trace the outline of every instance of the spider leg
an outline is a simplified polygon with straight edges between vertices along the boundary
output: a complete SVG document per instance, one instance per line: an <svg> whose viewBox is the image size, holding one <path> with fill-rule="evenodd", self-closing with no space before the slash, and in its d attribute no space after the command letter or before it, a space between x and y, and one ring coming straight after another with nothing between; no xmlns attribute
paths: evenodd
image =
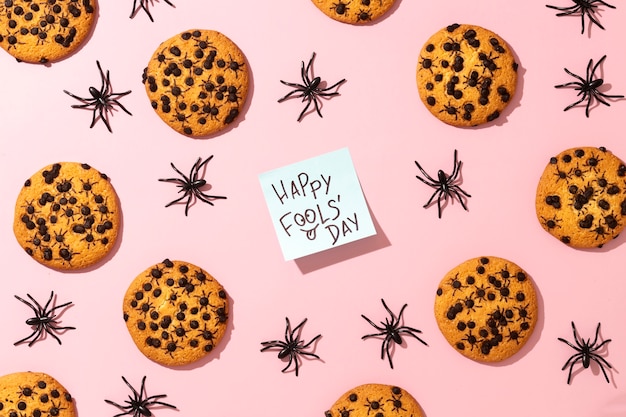
<svg viewBox="0 0 626 417"><path fill-rule="evenodd" d="M33 340L29 341L28 345L29 347L33 345L35 341L37 341L40 335L41 335L41 331L39 327L37 327L30 335L22 339L21 339L14 343L14 347L28 340L32 337L35 336Z"/></svg>
<svg viewBox="0 0 626 417"><path fill-rule="evenodd" d="M391 349L391 337L387 336L383 342L381 346L381 359L384 359L385 353L386 355L391 369L393 369L392 354Z"/></svg>
<svg viewBox="0 0 626 417"><path fill-rule="evenodd" d="M319 117L323 117L321 112L319 100L318 96L315 94L314 93L311 97L312 102L313 101L315 109Z"/></svg>
<svg viewBox="0 0 626 417"><path fill-rule="evenodd" d="M166 397L166 395L164 394L159 394L161 395L156 395L148 397L144 400L144 404L145 406L152 405L159 405L172 408L176 408L176 406L160 401L155 401L158 399Z"/></svg>
<svg viewBox="0 0 626 417"><path fill-rule="evenodd" d="M215 204L210 200L215 199L227 199L227 197L225 196L208 195L200 191L195 191L194 194L196 197L202 201L211 205Z"/></svg>
<svg viewBox="0 0 626 417"><path fill-rule="evenodd" d="M92 122L89 128L93 128L97 120L96 115L96 111L98 111L98 118L101 119L107 128L108 131L112 133L112 130L108 121L107 115L106 112L106 107L102 105L97 105L93 112L92 118Z"/></svg>
<svg viewBox="0 0 626 417"><path fill-rule="evenodd" d="M605 359L600 356L594 355L592 355L589 357L599 365L599 367L603 373L607 383L610 383L607 373L604 367L604 365L608 367L610 369L612 369L612 367Z"/></svg>
<svg viewBox="0 0 626 417"><path fill-rule="evenodd" d="M303 349L307 348L312 344L318 339L321 337L321 334L319 334L316 336L307 343L300 348ZM306 352L301 352L301 354L313 356L319 358L317 354Z"/></svg>
<svg viewBox="0 0 626 417"><path fill-rule="evenodd" d="M464 201L460 193L458 192L460 191L465 195L469 197L471 197L471 196L464 192L464 191L457 187L453 188L450 188L450 192L453 193L456 198L460 203L462 206L466 211L468 210Z"/></svg>
<svg viewBox="0 0 626 417"><path fill-rule="evenodd" d="M309 76L310 73L311 78L313 74L311 69L313 61L317 53L313 52L311 57L305 69L303 60L302 65L301 75L303 80L308 87L311 83L311 79Z"/></svg>
<svg viewBox="0 0 626 417"><path fill-rule="evenodd" d="M582 102L586 99L588 98L588 93L584 92L582 98L577 101L571 104L564 108L564 111L566 111L574 107Z"/></svg>
<svg viewBox="0 0 626 417"><path fill-rule="evenodd" d="M324 92L325 92L334 88L338 86L346 81L346 79L343 79L328 87L325 88L319 91ZM340 94L337 92L332 92L334 93L326 94L321 94L320 92L320 95L328 96L332 95L332 96Z"/></svg>
<svg viewBox="0 0 626 417"><path fill-rule="evenodd" d="M120 98L126 95L131 93L131 91L130 90L123 93L118 93L116 94L117 98L115 99L110 99L110 101L120 107L123 111L132 116L132 113L125 108L118 100L118 98Z"/></svg>
<svg viewBox="0 0 626 417"><path fill-rule="evenodd" d="M570 384L572 375L573 368L576 362L583 359L582 358L583 355L584 354L580 353L571 357L570 357L562 369L563 371L567 366L567 364L571 362L570 366L569 367L568 378L567 383Z"/></svg>
<svg viewBox="0 0 626 417"><path fill-rule="evenodd" d="M422 331L421 330L410 327L408 327L404 326L400 328L399 327L398 332L404 334L409 335L415 338L419 341L426 346L428 346L428 344L414 333L422 333Z"/></svg>
<svg viewBox="0 0 626 417"><path fill-rule="evenodd" d="M309 107L311 103L311 99L309 96L308 102L304 108L301 112L297 120L299 122L301 121Z"/></svg>
<svg viewBox="0 0 626 417"><path fill-rule="evenodd" d="M422 167L416 160L415 163L416 165L420 171L424 176L426 180L418 176L416 176L419 180L428 185L432 187L436 187L438 185L437 181L430 176Z"/></svg>

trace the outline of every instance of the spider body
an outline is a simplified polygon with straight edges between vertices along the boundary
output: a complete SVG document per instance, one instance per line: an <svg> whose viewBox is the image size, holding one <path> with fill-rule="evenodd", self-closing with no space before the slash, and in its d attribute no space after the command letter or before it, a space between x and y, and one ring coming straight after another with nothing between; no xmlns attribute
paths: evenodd
<svg viewBox="0 0 626 417"><path fill-rule="evenodd" d="M281 359L288 358L288 363L282 370L282 372L286 372L294 363L295 375L298 376L299 368L300 356L307 356L319 359L319 356L311 352L304 351L322 336L319 334L309 341L305 343L300 337L301 328L307 320L306 318L295 327L292 329L289 319L286 317L286 324L284 340L276 340L264 342L261 343L262 347L261 352L271 349L278 350L277 358Z"/></svg>
<svg viewBox="0 0 626 417"><path fill-rule="evenodd" d="M567 7L561 7L550 5L546 5L546 7L560 11L555 15L559 17L563 16L576 15L581 15L581 25L582 27L581 34L584 34L585 26L585 16L587 16L591 22L599 27L599 28L604 30L604 27L600 23L596 16L598 4L605 6L609 8L615 9L616 7L601 0L572 0L574 4Z"/></svg>
<svg viewBox="0 0 626 417"><path fill-rule="evenodd" d="M35 314L35 317L30 318L25 321L26 324L34 327L34 331L28 336L14 343L15 346L29 340L28 347L32 346L37 341L42 339L47 334L51 335L61 345L61 341L56 333L60 331L76 329L75 327L63 326L65 327L58 326L57 315L55 311L63 308L69 306L72 302L65 303L49 308L54 298L54 292L52 291L49 298L44 307L43 307L29 294L26 295L32 302L32 303L16 295L14 297L31 308Z"/></svg>
<svg viewBox="0 0 626 417"><path fill-rule="evenodd" d="M102 120L109 132L113 132L108 120L108 113L114 109L114 106L118 106L127 114L132 115L118 100L122 97L131 93L131 90L120 93L116 93L111 91L110 75L107 69L106 76L102 69L99 61L96 61L99 71L101 79L101 85L100 90L92 86L88 88L91 97L84 98L73 94L66 90L62 90L70 96L82 102L84 104L74 105L70 107L81 109L88 109L92 110L92 121L90 127L92 129L98 119Z"/></svg>
<svg viewBox="0 0 626 417"><path fill-rule="evenodd" d="M454 151L454 167L452 172L449 176L443 170L439 170L437 174L437 179L432 178L421 166L416 160L415 163L424 177L416 176L417 179L429 186L436 189L428 201L423 207L427 208L437 197L438 215L441 219L442 211L442 200L446 203L448 198L456 198L465 210L468 210L464 201L464 197L468 198L472 196L459 187L457 183L462 162L457 160L457 150Z"/></svg>
<svg viewBox="0 0 626 417"><path fill-rule="evenodd" d="M200 170L214 157L212 155L203 161L199 157L192 167L188 176L184 174L171 162L171 167L179 174L181 178L173 178L159 179L159 181L176 183L179 188L179 193L183 193L182 196L168 203L165 207L168 207L187 198L185 206L185 215L187 216L190 205L194 198L214 206L213 199L225 199L228 197L222 196L208 195L201 190L207 185L206 179L200 177Z"/></svg>
<svg viewBox="0 0 626 417"><path fill-rule="evenodd" d="M133 9L130 15L131 19L137 12L140 7L148 16L151 22L155 22L148 8L148 2L154 0L137 0L133 0ZM168 0L164 0L164 2L173 7L175 6ZM139 1L139 5L136 4Z"/></svg>
<svg viewBox="0 0 626 417"><path fill-rule="evenodd" d="M600 322L597 326L593 343L590 338L585 340L578 335L574 322L572 322L572 327L574 339L574 344L562 338L558 338L558 340L568 345L577 352L568 359L562 368L564 371L569 365L569 371L567 383L570 384L571 380L573 367L577 362L581 362L584 369L589 368L591 361L597 362L608 384L610 382L605 369L606 366L609 369L613 367L601 356L596 352L611 341L611 339L605 340L598 344L598 340L600 328Z"/></svg>
<svg viewBox="0 0 626 417"><path fill-rule="evenodd" d="M384 359L386 354L390 366L393 370L393 364L390 350L391 348L392 342L399 345L403 343L402 335L407 335L413 337L425 345L428 346L426 342L416 335L422 331L408 326L401 325L403 313L408 304L404 304L397 316L391 311L383 299L381 299L383 305L389 315L384 322L381 321L379 326L364 315L360 315L365 320L379 332L362 336L362 340L373 337L384 337L381 348L381 359Z"/></svg>
<svg viewBox="0 0 626 417"><path fill-rule="evenodd" d="M343 79L328 87L324 88L320 86L322 82L321 77L314 77L312 73L311 66L316 54L314 52L307 65L302 60L301 72L302 84L298 83L293 83L280 80L281 83L295 89L278 100L279 104L290 98L302 98L302 102L308 103L301 112L297 120L301 121L307 111L312 103L319 117L323 117L321 113L321 106L320 102L321 98L328 98L340 94L336 91L331 91L347 80Z"/></svg>
<svg viewBox="0 0 626 417"><path fill-rule="evenodd" d="M132 393L125 402L128 405L121 405L110 400L105 399L105 402L116 407L122 411L122 413L117 414L113 417L119 417L125 415L131 415L134 417L151 417L153 413L150 409L153 406L158 405L175 409L176 407L172 405L158 400L167 396L163 394L151 396L147 396L145 389L145 385L146 375L142 379L141 387L138 392L122 375L123 380L130 389Z"/></svg>
<svg viewBox="0 0 626 417"><path fill-rule="evenodd" d="M579 100L571 104L563 110L566 111L586 100L587 101L585 115L589 117L590 106L594 99L607 106L611 105L604 99L611 98L617 99L625 97L622 95L607 95L597 89L604 84L604 80L601 78L595 78L595 73L598 68L606 58L605 54L594 66L592 58L590 59L587 66L585 78L573 73L566 68L564 68L566 73L578 80L554 86L557 88L572 88L578 92L577 96L582 96Z"/></svg>

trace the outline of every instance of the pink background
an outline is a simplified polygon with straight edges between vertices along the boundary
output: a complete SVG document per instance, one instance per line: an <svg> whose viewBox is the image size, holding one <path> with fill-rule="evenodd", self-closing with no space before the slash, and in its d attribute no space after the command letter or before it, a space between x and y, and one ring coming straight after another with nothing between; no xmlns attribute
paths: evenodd
<svg viewBox="0 0 626 417"><path fill-rule="evenodd" d="M587 120L581 107L563 113L563 108L575 100L575 92L553 87L571 80L562 67L583 74L589 59L608 55L600 74L610 86L608 94L626 94L625 6L602 11L601 20L607 31L592 27L580 35L580 17L560 18L541 1L505 2L497 0L399 1L379 23L357 28L329 19L308 0L268 0L195 1L173 0L175 9L160 1L152 5L153 23L142 12L129 20L132 1L103 1L94 34L78 53L48 67L18 63L6 53L0 54L0 141L0 235L4 290L0 296L2 374L28 370L47 372L69 388L83 417L118 414L104 399L123 402L129 393L120 376L137 386L146 374L148 395L162 394L180 410L152 409L158 417L200 415L321 416L341 394L356 385L373 382L400 385L416 397L428 417L460 414L493 416L562 415L582 417L624 416L625 412L626 330L623 319L624 281L624 235L599 250L574 250L543 232L534 214L536 182L550 157L573 146L604 146L626 159L623 131L626 101L595 107ZM121 241L112 257L97 267L79 273L61 273L39 265L22 252L12 233L14 202L24 180L45 165L60 161L86 162L109 175L121 201L124 223ZM249 104L236 127L211 139L195 140L179 135L164 124L152 110L141 83L142 70L161 41L189 28L217 29L235 41L246 54L253 80ZM230 327L223 345L206 361L179 369L166 368L145 358L134 346L122 321L121 298L134 276L165 258L188 260L206 269L224 285L232 302ZM261 192L258 173L347 146L350 151L379 235L294 262L284 262ZM497 365L478 364L454 352L439 332L432 312L436 287L446 272L468 258L483 255L503 256L523 267L533 277L539 293L541 318L531 339L517 356ZM420 102L414 79L420 47L432 33L454 22L478 24L500 34L513 48L520 62L518 89L506 114L490 126L471 129L453 128L434 119ZM44 303L52 289L74 305L63 313L62 324L78 328L63 334L61 347L51 337L30 347L12 345L31 331L23 322L33 313L13 297L29 293ZM278 80L299 81L300 62L316 51L315 74L332 83L346 77L340 96L324 103L322 119L312 114L297 123L301 105L296 99L279 104L277 99L290 91ZM196 203L185 218L183 206L163 207L176 196L175 186L156 181L172 175L170 161L182 168L213 154L206 176L216 194L229 197L211 206ZM118 111L111 117L113 135L100 123L90 130L91 113L69 108L77 102L62 92L63 88L83 96L91 85L100 86L95 60L111 71L114 91L133 90L121 100L134 116ZM427 171L451 170L454 148L464 162L462 187L472 195L467 213L458 203L449 205L440 220L435 207L421 208L433 191L415 179L417 159ZM599 321L604 338L611 338L605 357L614 367L607 385L597 365L576 374L570 386L561 367L574 352L556 338L572 339L570 323L573 319L584 337L591 337ZM279 372L285 364L272 353L260 353L260 342L283 337L285 315L295 323L307 317L303 338L322 334L315 351L323 360L303 361L299 375ZM428 348L412 338L395 350L393 371L380 357L380 341L359 339L373 330L359 315L379 321L385 318L381 297L396 311L406 302L405 324L421 329ZM555 5L570 5L568 0L553 0Z"/></svg>

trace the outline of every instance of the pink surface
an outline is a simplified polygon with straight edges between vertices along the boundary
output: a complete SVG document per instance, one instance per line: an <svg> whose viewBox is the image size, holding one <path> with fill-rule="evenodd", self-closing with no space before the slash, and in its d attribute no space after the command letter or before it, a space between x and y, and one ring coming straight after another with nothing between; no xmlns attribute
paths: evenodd
<svg viewBox="0 0 626 417"><path fill-rule="evenodd" d="M563 108L576 99L574 91L554 89L554 85L571 80L562 67L582 74L589 59L608 55L601 71L611 94L626 94L624 39L626 35L626 6L603 10L600 17L606 31L593 27L580 34L580 17L559 17L541 1L512 2L455 0L431 2L400 0L385 20L361 28L343 24L327 18L307 0L197 2L174 0L175 9L160 1L151 6L154 24L142 13L129 20L132 1L101 1L100 15L93 36L76 55L47 67L17 63L8 54L0 53L0 179L0 235L4 290L0 296L2 374L23 370L43 371L59 379L73 393L81 416L111 416L119 412L103 400L124 401L129 393L120 376L137 386L146 374L149 395L162 394L179 410L153 409L158 417L198 415L320 416L346 390L369 381L399 385L415 395L428 417L455 415L490 416L564 415L582 417L625 416L626 328L622 319L624 296L624 235L599 250L574 250L543 232L535 216L534 203L536 183L550 157L573 146L603 146L626 159L623 131L626 101L595 107L587 120L581 107L563 113ZM109 175L121 200L124 222L121 241L112 257L89 271L61 274L29 259L12 236L14 201L25 179L45 165L64 160L86 162ZM249 105L236 127L211 139L193 140L175 133L153 113L141 83L141 73L159 42L191 27L219 30L237 43L247 56L253 79ZM139 272L165 258L189 260L210 272L225 286L232 302L230 327L223 345L207 361L180 369L165 368L145 358L135 347L122 320L121 299L129 283ZM294 262L284 262L258 182L259 173L343 147L349 148L379 235ZM432 313L436 287L446 272L466 259L483 255L501 256L519 264L533 277L540 295L540 320L533 336L517 356L497 365L478 364L454 352L440 333ZM505 116L485 128L458 129L439 122L421 105L415 84L415 71L421 46L432 33L454 22L478 24L500 34L513 48L520 64L518 90ZM12 345L31 331L23 322L33 313L12 296L29 294L44 302L52 289L73 306L64 312L62 324L78 328L63 335L61 347L51 337L30 347ZM313 114L296 123L302 105L295 100L276 103L288 90L278 80L299 81L300 62L316 51L315 73L330 83L346 77L340 96L324 102L322 119ZM206 176L217 194L229 197L211 206L196 203L185 218L183 206L163 207L175 197L176 187L156 180L173 175L169 163L182 167L213 154ZM133 90L122 102L134 116L118 111L111 118L113 135L100 123L90 130L91 113L69 108L76 102L61 90L87 95L89 85L100 85L95 60L110 71L115 91ZM464 162L462 187L471 194L466 213L458 203L447 206L440 220L435 207L421 208L433 191L416 180L416 159L430 172L451 169L454 148ZM573 319L584 337L591 337L599 321L604 339L612 338L604 357L613 365L608 385L597 366L576 373L570 386L562 366L573 351L556 338L572 339L570 323ZM406 302L405 325L419 328L428 347L411 338L394 351L394 370L380 358L380 341L360 339L373 330L359 315L384 320L381 297L396 311ZM299 374L279 372L286 365L272 353L260 353L261 342L283 337L285 315L295 323L308 318L302 334L307 340L322 333L315 350L322 360L304 360ZM555 5L570 5L568 0L553 0Z"/></svg>

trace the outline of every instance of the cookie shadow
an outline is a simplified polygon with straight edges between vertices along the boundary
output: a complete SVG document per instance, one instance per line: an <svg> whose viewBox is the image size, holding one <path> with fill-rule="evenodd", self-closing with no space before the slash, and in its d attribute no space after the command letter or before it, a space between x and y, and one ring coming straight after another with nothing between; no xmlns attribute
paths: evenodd
<svg viewBox="0 0 626 417"><path fill-rule="evenodd" d="M382 229L379 223L367 205L376 233L371 236L351 242L300 258L296 259L295 262L303 275L310 273L341 262L382 249L391 245L389 240Z"/></svg>

